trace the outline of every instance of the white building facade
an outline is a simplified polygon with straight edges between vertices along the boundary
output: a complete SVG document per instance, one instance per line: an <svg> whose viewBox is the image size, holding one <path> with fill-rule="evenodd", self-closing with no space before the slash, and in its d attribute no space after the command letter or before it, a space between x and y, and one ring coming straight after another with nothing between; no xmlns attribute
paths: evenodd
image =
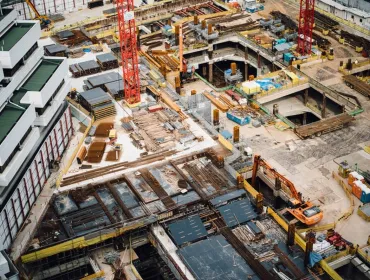
<svg viewBox="0 0 370 280"><path fill-rule="evenodd" d="M37 41L41 34L40 25L38 21L17 20L17 14L15 10L2 8L0 18L0 178L0 250L9 248L27 217L32 206L35 202L50 175L52 164L58 163L73 134L71 112L65 98L70 89L67 61L63 58L45 57L43 48L38 46Z"/></svg>

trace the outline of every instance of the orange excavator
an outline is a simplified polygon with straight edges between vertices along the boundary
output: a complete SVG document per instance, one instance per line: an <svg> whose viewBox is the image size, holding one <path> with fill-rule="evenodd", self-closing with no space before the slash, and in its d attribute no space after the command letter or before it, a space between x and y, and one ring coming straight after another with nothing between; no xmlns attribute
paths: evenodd
<svg viewBox="0 0 370 280"><path fill-rule="evenodd" d="M282 190L284 194L280 197L287 202L289 206L286 211L293 215L295 219L308 226L311 226L321 221L323 217L323 213L318 206L316 206L310 201L304 201L301 193L297 191L293 183L284 176L278 172L272 167L259 155L255 155L254 160L252 179L252 185L255 189L256 185L257 173L262 167L264 175L271 179L275 181L275 190Z"/></svg>

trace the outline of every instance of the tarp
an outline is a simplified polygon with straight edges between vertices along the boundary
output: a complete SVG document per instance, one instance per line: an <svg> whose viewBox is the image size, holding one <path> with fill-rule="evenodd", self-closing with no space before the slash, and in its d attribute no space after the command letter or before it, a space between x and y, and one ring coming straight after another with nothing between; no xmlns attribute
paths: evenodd
<svg viewBox="0 0 370 280"><path fill-rule="evenodd" d="M309 266L312 267L317 263L322 260L322 256L319 254L315 252L311 252L309 258Z"/></svg>

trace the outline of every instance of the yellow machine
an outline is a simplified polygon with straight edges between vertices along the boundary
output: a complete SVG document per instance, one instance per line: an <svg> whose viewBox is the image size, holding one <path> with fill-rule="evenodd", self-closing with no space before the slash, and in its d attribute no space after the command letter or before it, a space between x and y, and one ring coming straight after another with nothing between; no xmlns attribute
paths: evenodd
<svg viewBox="0 0 370 280"><path fill-rule="evenodd" d="M53 26L53 22L47 17L49 16L44 15L40 15L36 8L30 0L27 0L25 1L31 10L33 11L34 15L34 19L35 19L39 20L41 25L41 29L46 29L44 28L51 29Z"/></svg>
<svg viewBox="0 0 370 280"><path fill-rule="evenodd" d="M330 48L328 53L327 54L327 59L330 60L334 60L334 49L332 48Z"/></svg>

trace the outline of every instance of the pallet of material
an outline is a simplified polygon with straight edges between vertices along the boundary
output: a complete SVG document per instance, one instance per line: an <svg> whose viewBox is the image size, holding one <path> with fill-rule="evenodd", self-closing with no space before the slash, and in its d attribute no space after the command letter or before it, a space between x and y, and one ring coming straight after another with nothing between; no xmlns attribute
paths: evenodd
<svg viewBox="0 0 370 280"><path fill-rule="evenodd" d="M118 161L121 155L121 151L119 150L112 150L108 152L106 157L106 161Z"/></svg>
<svg viewBox="0 0 370 280"><path fill-rule="evenodd" d="M106 145L106 143L105 142L101 142L96 141L92 142L88 150L87 157L87 161L91 163L100 163L103 157Z"/></svg>
<svg viewBox="0 0 370 280"><path fill-rule="evenodd" d="M96 120L98 120L116 115L116 111L115 107L113 103L108 103L110 104L105 104L95 107L94 106L93 113L94 115Z"/></svg>
<svg viewBox="0 0 370 280"><path fill-rule="evenodd" d="M96 127L95 136L100 137L107 137L109 136L109 132L113 127L113 122L102 122Z"/></svg>
<svg viewBox="0 0 370 280"><path fill-rule="evenodd" d="M69 68L70 71L75 78L83 76L89 75L100 72L101 70L99 64L94 60L88 60L90 61L86 61L79 63L70 65Z"/></svg>
<svg viewBox="0 0 370 280"><path fill-rule="evenodd" d="M116 100L120 100L123 99L124 95L124 85L123 80L118 80L120 81L116 81L104 84L104 86L109 94Z"/></svg>
<svg viewBox="0 0 370 280"><path fill-rule="evenodd" d="M347 75L343 77L343 81L344 80L346 85L360 93L366 97L370 98L370 85L362 81L353 75Z"/></svg>
<svg viewBox="0 0 370 280"><path fill-rule="evenodd" d="M301 139L304 139L310 137L320 136L323 134L331 132L342 128L349 123L354 120L354 117L353 117L347 113L343 113L339 115L338 115L318 121L307 125L303 125L295 128L294 131Z"/></svg>
<svg viewBox="0 0 370 280"><path fill-rule="evenodd" d="M107 89L105 85L109 83L119 81L123 84L122 76L117 72L108 72L110 73L105 73L91 77L90 77L85 80L84 79L84 83L89 89L96 88L100 87L102 90L107 91Z"/></svg>
<svg viewBox="0 0 370 280"><path fill-rule="evenodd" d="M101 69L105 71L106 70L118 68L118 61L116 57L111 53L104 53L106 54L97 55L96 58L98 63L101 67Z"/></svg>

